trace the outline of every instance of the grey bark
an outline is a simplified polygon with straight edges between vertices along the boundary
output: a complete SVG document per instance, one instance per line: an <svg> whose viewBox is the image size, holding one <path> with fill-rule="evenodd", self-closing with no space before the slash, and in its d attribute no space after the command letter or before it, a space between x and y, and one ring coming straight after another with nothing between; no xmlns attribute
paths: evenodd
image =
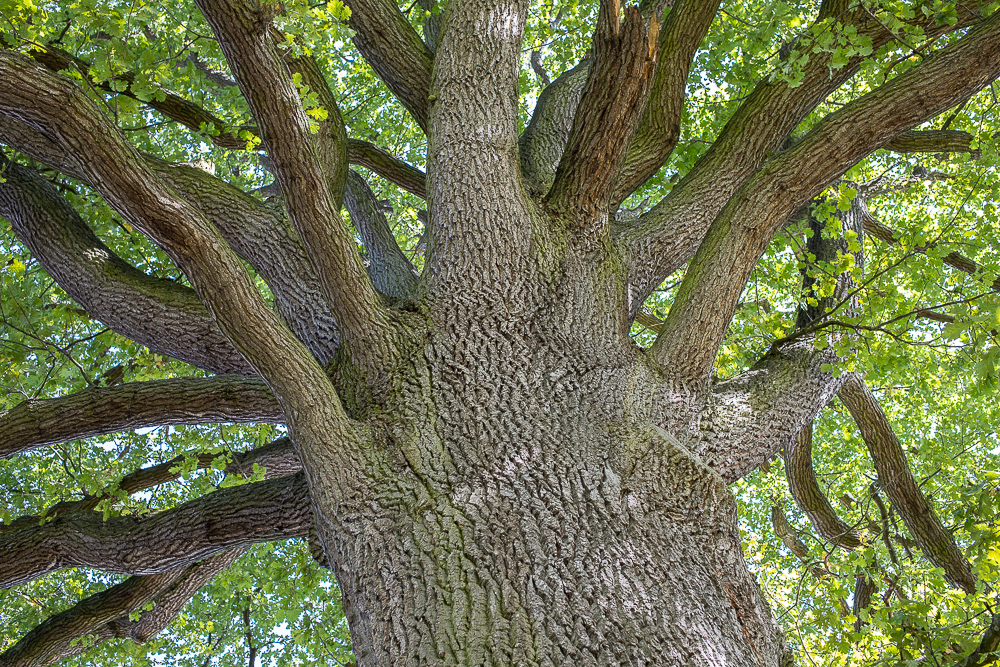
<svg viewBox="0 0 1000 667"><path fill-rule="evenodd" d="M362 177L352 170L347 174L347 186L345 192L345 205L355 226L361 234L367 253L368 263L366 269L374 287L382 294L400 305L414 300L419 276L417 269L400 249L388 221L378 205L375 195Z"/></svg>
<svg viewBox="0 0 1000 667"><path fill-rule="evenodd" d="M84 512L62 515L49 522L0 534L0 554L7 556L0 561L0 587L8 588L65 567L88 567L119 574L148 575L166 572L240 546L306 535L312 520L304 477L297 475L218 490L169 510L143 517L122 516L104 520L101 512Z"/></svg>
<svg viewBox="0 0 1000 667"><path fill-rule="evenodd" d="M52 185L27 168L7 162L6 182L0 184L0 214L11 223L16 234L49 273L89 314L123 335L158 352L218 373L250 373L249 366L222 333L192 289L169 280L151 277L130 266L103 244Z"/></svg>
<svg viewBox="0 0 1000 667"><path fill-rule="evenodd" d="M282 422L283 416L271 393L260 379L237 376L218 376L211 378L184 378L138 383L130 383L108 388L92 387L78 393L59 398L26 400L9 410L0 412L0 458L6 458L42 445L84 438L138 428L165 425L229 422L242 423L265 423Z"/></svg>
<svg viewBox="0 0 1000 667"><path fill-rule="evenodd" d="M394 309L375 298L337 210L334 150L322 157L303 127L303 112L271 38L268 12L238 0L203 0L203 5L269 143L286 205L348 347L329 364L333 380L260 298L214 225L146 162L75 85L9 53L0 53L0 113L24 121L73 155L79 172L121 212L161 244L192 281L221 330L268 384L285 416L306 479L287 493L300 520L314 521L316 540L342 587L356 655L360 665L529 664L783 665L790 652L743 560L730 483L774 455L810 422L840 383L822 370L828 358L800 339L778 346L748 373L712 386L707 380L719 339L744 282L723 275L698 308L713 309L707 334L691 324L691 300L678 302L676 340L642 351L627 337L630 319L651 279L703 237L707 226L735 192L747 193L726 214L752 213L754 242L766 242L783 209L841 168L950 100L970 93L996 66L982 40L995 17L912 70L935 75L926 109L908 109L898 118L860 118L857 104L819 124L816 134L758 168L796 122L833 88L823 57L799 93L766 84L741 113L715 155L748 156L748 165L719 168L713 180L707 166L678 191L687 195L711 183L713 197L683 220L658 213L612 241L593 234L607 228L609 211L597 204L579 225L547 207L533 189L558 167L545 156L539 177L525 189L517 131L517 91L526 3L452 0L445 11L433 57L391 3L352 2L359 39L387 82L429 129L427 200L432 231L423 288L411 312ZM171 564L280 532L271 514L291 515L256 492L281 486L268 481L245 489L259 522L237 520L212 504L233 508L223 490L175 510L120 532L120 520L96 528L70 513L45 526L2 534L7 543L59 541L93 530L128 536L134 548L124 555L106 540L91 543L94 566L150 571L167 566L158 537L170 533ZM582 148L565 169L573 198L583 192L575 178L611 147L583 118L574 139L563 118L550 117L554 146ZM718 250L733 241L725 229L704 248L709 264L742 270L756 261L752 245L736 258ZM596 170L603 199L615 181ZM604 22L614 26L618 4L607 2ZM634 91L625 116L640 123ZM633 12L622 35L640 32ZM790 179L806 166L815 167L800 184ZM636 129L625 122L614 136L627 137ZM69 550L78 563L89 554L76 546ZM745 133L775 121L759 138ZM778 109L779 122L756 115Z"/></svg>

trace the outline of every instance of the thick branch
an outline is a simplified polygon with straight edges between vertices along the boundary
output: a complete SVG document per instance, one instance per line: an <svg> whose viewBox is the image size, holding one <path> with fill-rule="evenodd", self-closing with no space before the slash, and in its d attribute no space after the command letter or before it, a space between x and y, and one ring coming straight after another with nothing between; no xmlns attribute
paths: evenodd
<svg viewBox="0 0 1000 667"><path fill-rule="evenodd" d="M9 523L0 525L0 532L7 532L39 525L44 521L61 515L92 510L98 507L102 502L116 498L122 493L130 495L155 486L177 480L183 475L191 458L195 458L195 469L205 469L213 466L224 453L216 452L181 455L165 462L137 470L129 474L100 494L89 496L80 500L60 502L46 508L41 516L21 516ZM256 449L232 454L233 460L226 468L226 472L247 477L253 475L255 464L265 470L265 480L295 474L302 469L300 460L289 438L283 437Z"/></svg>
<svg viewBox="0 0 1000 667"><path fill-rule="evenodd" d="M800 85L792 88L780 79L762 81L734 114L708 151L662 201L622 233L622 241L632 248L631 278L633 313L662 280L691 258L712 222L734 194L771 154L780 149L791 131L823 100L856 73L864 59L860 54L855 56L841 69L831 69L829 54L811 54ZM871 37L873 53L895 38L862 5L836 17L843 25L856 27L858 35ZM931 18L923 26L928 39L981 21L978 11L980 3L962 5L958 22L953 26L939 25Z"/></svg>
<svg viewBox="0 0 1000 667"><path fill-rule="evenodd" d="M798 341L771 351L750 370L734 378L719 382L714 386L701 422L700 441L692 447L706 463L730 483L748 474L792 442L793 438L812 420L837 392L842 381L823 371L822 367L837 359L829 350L816 352L811 341Z"/></svg>
<svg viewBox="0 0 1000 667"><path fill-rule="evenodd" d="M150 277L125 262L104 245L54 187L31 169L7 162L5 180L0 185L0 214L11 223L15 234L60 286L92 316L121 334L156 351L217 373L250 373L249 366L224 336L193 290L172 281Z"/></svg>
<svg viewBox="0 0 1000 667"><path fill-rule="evenodd" d="M289 221L249 195L197 168L170 164L149 156L145 161L162 179L201 211L238 255L256 269L267 283L275 297L275 308L295 334L321 363L325 364L333 357L340 339L337 323L306 253Z"/></svg>
<svg viewBox="0 0 1000 667"><path fill-rule="evenodd" d="M349 159L350 163L365 167L387 180L422 199L426 199L426 177L424 172L368 142L352 139L348 141Z"/></svg>
<svg viewBox="0 0 1000 667"><path fill-rule="evenodd" d="M861 543L855 531L841 520L817 482L812 459L812 422L804 427L783 452L787 479L791 493L797 504L807 515L819 534L827 541L834 545L849 549L857 548Z"/></svg>
<svg viewBox="0 0 1000 667"><path fill-rule="evenodd" d="M592 224L592 220L600 215L605 228L607 207L623 161L645 105L656 68L658 53L659 18L654 15L647 24L637 7L626 7L623 21L619 0L602 0L594 40L595 55L583 96L576 111L572 130L547 200L552 209L567 216L577 224Z"/></svg>
<svg viewBox="0 0 1000 667"><path fill-rule="evenodd" d="M237 258L201 214L168 188L80 89L69 80L46 72L20 55L0 51L0 114L13 115L59 143L71 156L81 172L121 214L155 240L191 280L223 330L272 389L284 413L291 434L302 451L304 465L328 486L317 492L331 513L346 493L360 493L363 484L359 451L364 439L345 414L335 390L320 365L269 309Z"/></svg>
<svg viewBox="0 0 1000 667"><path fill-rule="evenodd" d="M773 156L738 192L718 215L692 262L653 350L662 364L672 372L692 380L707 377L743 287L770 240L786 219L845 171L893 137L970 97L1000 74L1000 12L996 12L960 39L881 87L829 115L791 149Z"/></svg>
<svg viewBox="0 0 1000 667"><path fill-rule="evenodd" d="M850 374L838 394L851 413L858 425L879 476L879 481L920 547L933 564L944 569L946 579L953 585L969 593L975 592L975 581L967 561L921 491L910 470L902 447L880 406L859 376Z"/></svg>
<svg viewBox="0 0 1000 667"><path fill-rule="evenodd" d="M240 257L251 264L267 282L276 300L276 308L298 337L321 363L325 363L335 354L339 332L318 280L290 223L265 205L234 187L200 169L168 163L147 154L146 165L200 210L215 226ZM0 115L0 141L53 168L87 183L87 179L68 153L40 132L13 118Z"/></svg>
<svg viewBox="0 0 1000 667"><path fill-rule="evenodd" d="M300 75L302 84L308 87L308 92L316 94L319 107L327 111L327 117L317 122L318 127L314 135L314 144L320 165L326 176L328 188L338 209L342 200L346 181L346 173L349 167L347 134L345 124L335 98L324 75L314 57L305 55L294 57L285 53L284 60L290 72Z"/></svg>
<svg viewBox="0 0 1000 667"><path fill-rule="evenodd" d="M349 25L356 32L353 42L363 56L402 104L411 114L421 128L426 131L428 124L429 93L431 86L431 73L434 56L399 10L395 2L388 0L349 0L345 2L351 10Z"/></svg>
<svg viewBox="0 0 1000 667"><path fill-rule="evenodd" d="M541 92L529 123L519 138L519 153L522 176L528 192L536 196L544 196L551 188L560 160L564 154L579 103L589 76L589 70L593 59L584 59L579 64L563 73Z"/></svg>
<svg viewBox="0 0 1000 667"><path fill-rule="evenodd" d="M505 0L499 3L482 0L450 0L445 28L436 51L430 123L432 149L428 156L428 192L431 235L426 275L426 294L432 317L469 322L461 308L475 308L479 321L489 320L491 311L509 313L513 301L523 308L523 277L527 274L533 240L532 212L521 184L517 142L519 109L517 95L522 39L528 4L523 0Z"/></svg>
<svg viewBox="0 0 1000 667"><path fill-rule="evenodd" d="M26 400L10 410L0 412L0 458L6 458L42 445L102 435L124 430L163 425L215 423L222 422L249 423L274 423L283 421L283 416L272 394L260 379L235 376L218 376L207 378L181 378L147 382L130 383L113 387L93 387L64 397L40 400Z"/></svg>
<svg viewBox="0 0 1000 667"><path fill-rule="evenodd" d="M647 105L617 181L611 203L616 206L660 168L671 154L679 137L680 124L683 113L687 78L695 54L714 18L720 4L719 0L677 0L671 9L659 34L659 60Z"/></svg>
<svg viewBox="0 0 1000 667"><path fill-rule="evenodd" d="M0 587L8 588L65 567L87 567L113 573L143 575L164 573L236 547L306 535L312 522L312 513L304 476L300 473L256 483L221 489L168 510L145 517L122 516L104 520L101 512L86 512L66 514L41 525L0 533L0 551L11 556L0 562Z"/></svg>
<svg viewBox="0 0 1000 667"><path fill-rule="evenodd" d="M972 153L971 144L974 139L973 135L963 131L951 130L915 130L902 133L883 145L881 148L899 153L943 153L947 152Z"/></svg>
<svg viewBox="0 0 1000 667"><path fill-rule="evenodd" d="M900 237L894 231L869 214L864 217L864 232L891 245L898 244ZM973 276L977 275L981 269L976 262L955 251L941 257L941 261L947 265ZM916 252L924 254L938 244L932 243L926 245L918 246L912 249ZM996 278L990 287L993 291L1000 293L1000 278Z"/></svg>
<svg viewBox="0 0 1000 667"><path fill-rule="evenodd" d="M181 570L140 577L134 577L83 600L71 608L47 619L0 656L0 667L43 667L79 654L96 644L114 638L128 638L139 644L147 642L167 625L197 590L217 574L229 567L246 549L235 548ZM141 611L150 601L156 605L151 610ZM131 620L130 615L141 612L138 620Z"/></svg>
<svg viewBox="0 0 1000 667"><path fill-rule="evenodd" d="M367 271L372 283L378 291L398 303L413 301L419 276L417 270L400 249L388 221L378 206L375 195L361 176L351 169L348 177L345 204L355 226L361 234L369 260Z"/></svg>
<svg viewBox="0 0 1000 667"><path fill-rule="evenodd" d="M365 272L352 237L340 215L339 192L331 190L332 171L342 169L335 154L340 149L346 162L346 146L335 147L337 138L325 131L318 140L310 133L310 124L291 76L273 39L269 17L261 14L259 5L242 0L199 0L198 4L216 35L258 125L290 218L306 250L337 319L351 358L368 372L374 372L394 354L387 317ZM323 78L317 71L313 78Z"/></svg>

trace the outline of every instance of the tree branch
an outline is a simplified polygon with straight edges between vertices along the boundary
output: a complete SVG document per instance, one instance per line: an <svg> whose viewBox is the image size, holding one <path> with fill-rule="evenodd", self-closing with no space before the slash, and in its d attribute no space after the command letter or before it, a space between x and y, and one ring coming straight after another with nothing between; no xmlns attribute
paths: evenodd
<svg viewBox="0 0 1000 667"><path fill-rule="evenodd" d="M543 90L539 96L529 124L519 138L519 152L521 171L525 187L530 194L541 197L551 189L560 160L564 154L579 103L588 79L592 58L582 60L579 64L565 72Z"/></svg>
<svg viewBox="0 0 1000 667"><path fill-rule="evenodd" d="M450 0L445 26L436 53L430 122L434 148L428 156L428 192L431 236L425 274L426 298L432 317L442 320L492 322L492 312L509 313L512 300L521 305L533 242L533 214L521 183L517 145L519 109L517 95L522 39L527 9L526 0L505 0L499 4L482 0ZM465 309L475 309L478 317L463 320Z"/></svg>
<svg viewBox="0 0 1000 667"><path fill-rule="evenodd" d="M338 138L325 131L317 142L310 131L310 123L288 70L274 41L270 17L262 13L260 7L244 0L199 0L198 4L216 35L258 125L290 218L304 246L338 322L351 359L367 374L374 374L396 354L388 318L364 270L353 239L340 215L339 191L331 191L332 170L341 170L334 146ZM346 147L339 146L342 156L341 162L346 161ZM313 72L315 78L323 78L318 72Z"/></svg>
<svg viewBox="0 0 1000 667"><path fill-rule="evenodd" d="M99 511L65 514L41 525L0 533L0 550L12 557L0 562L0 588L9 588L66 567L87 567L118 574L145 575L164 573L233 548L258 543L307 535L313 516L304 476L299 474L218 490L168 510L144 517L122 516L105 520Z"/></svg>
<svg viewBox="0 0 1000 667"><path fill-rule="evenodd" d="M204 214L242 259L250 263L266 281L276 299L276 308L298 337L321 363L329 361L335 352L340 336L335 320L310 263L290 223L256 199L200 169L168 163L149 155L144 155L146 165ZM73 162L70 155L38 131L15 119L0 115L0 141L53 168L84 182L88 179Z"/></svg>
<svg viewBox="0 0 1000 667"><path fill-rule="evenodd" d="M612 207L617 207L626 197L660 168L671 154L679 137L688 75L695 54L718 11L720 0L678 0L670 10L659 34L658 63L649 99L617 180L611 201Z"/></svg>
<svg viewBox="0 0 1000 667"><path fill-rule="evenodd" d="M987 627L977 648L961 660L955 663L952 667L983 667L996 662L996 653L1000 648L1000 614L994 614L991 618L991 622Z"/></svg>
<svg viewBox="0 0 1000 667"><path fill-rule="evenodd" d="M726 482L730 483L748 474L786 447L806 425L811 423L819 412L837 392L842 381L823 371L824 366L837 360L831 350L815 351L812 341L797 341L777 349L773 349L747 372L733 378L716 383L712 390L700 422L699 441L691 447L706 464L720 474Z"/></svg>
<svg viewBox="0 0 1000 667"><path fill-rule="evenodd" d="M15 234L60 286L92 316L119 333L155 351L218 373L250 373L250 367L224 336L193 290L172 281L150 277L125 262L104 245L54 187L32 170L0 158L0 163L6 164L5 179L0 185L0 214L10 222Z"/></svg>
<svg viewBox="0 0 1000 667"><path fill-rule="evenodd" d="M14 116L54 140L71 155L81 172L124 217L155 240L191 280L223 330L270 386L284 413L289 430L313 479L322 479L325 487L314 492L330 515L336 515L338 503L348 494L365 492L360 450L366 445L363 433L349 420L323 368L268 308L237 258L200 213L164 185L116 129L111 126L93 102L72 82L43 70L16 53L0 52L0 114Z"/></svg>
<svg viewBox="0 0 1000 667"><path fill-rule="evenodd" d="M879 476L879 481L920 547L933 564L944 569L946 579L954 586L970 593L975 592L976 584L968 563L914 480L901 445L882 410L860 377L852 373L845 381L838 394L857 423Z"/></svg>
<svg viewBox="0 0 1000 667"><path fill-rule="evenodd" d="M64 397L38 400L26 400L9 410L0 412L0 458L6 458L40 446L138 428L172 424L195 424L224 422L247 423L274 423L283 421L283 416L273 396L260 379L237 376L216 376L208 378L182 378L145 382L130 383L113 387L93 387Z"/></svg>
<svg viewBox="0 0 1000 667"><path fill-rule="evenodd" d="M79 500L60 502L46 508L41 515L21 516L9 523L0 525L0 533L8 532L38 525L57 516L96 509L103 502L119 497L120 492L130 495L149 488L177 480L183 475L192 457L195 457L195 469L205 469L213 466L224 453L218 452L180 455L162 463L136 470L122 478L117 484L98 494L89 496ZM289 438L284 437L252 450L232 454L233 461L226 467L226 472L248 477L254 474L254 464L265 470L264 477L268 479L295 474L303 468Z"/></svg>
<svg viewBox="0 0 1000 667"><path fill-rule="evenodd" d="M326 176L327 186L338 210L342 201L348 167L348 142L345 124L335 98L323 73L313 56L302 55L296 58L285 52L283 59L291 75L300 75L302 84L308 88L308 92L316 94L319 106L327 112L327 118L316 121L318 126L313 137L319 164ZM303 95L307 91L303 87Z"/></svg>
<svg viewBox="0 0 1000 667"><path fill-rule="evenodd" d="M431 74L434 56L399 10L395 2L388 0L346 0L351 13L348 24L356 33L353 39L355 45L365 59L413 117L422 129L427 130Z"/></svg>
<svg viewBox="0 0 1000 667"><path fill-rule="evenodd" d="M740 189L720 213L692 261L665 324L652 349L662 365L671 372L693 381L707 377L744 285L771 238L787 218L858 161L900 133L932 117L971 96L1000 74L1000 12L996 12L958 40L884 85L827 116L795 146L770 158Z"/></svg>
<svg viewBox="0 0 1000 667"><path fill-rule="evenodd" d="M83 600L71 608L47 619L0 656L0 667L44 667L60 660L80 654L92 646L113 638L129 638L139 644L147 642L167 625L199 588L238 559L246 549L241 547L224 552L212 558L179 570L141 577L134 577ZM155 604L152 610L140 611L150 602ZM141 611L140 618L132 620L131 615Z"/></svg>
<svg viewBox="0 0 1000 667"><path fill-rule="evenodd" d="M815 528L822 538L835 546L852 549L859 547L861 542L856 532L841 520L817 482L812 457L812 424L810 421L783 451L787 481L792 495L798 505L807 515Z"/></svg>
<svg viewBox="0 0 1000 667"><path fill-rule="evenodd" d="M340 337L339 328L316 275L303 247L289 221L249 195L199 169L181 165L174 166L147 155L146 162L165 182L201 211L238 255L256 269L267 283L275 297L275 308L295 334L323 365L334 357Z"/></svg>
<svg viewBox="0 0 1000 667"><path fill-rule="evenodd" d="M869 213L864 217L864 232L891 245L899 243L899 236L890 228L881 223ZM979 273L981 269L977 263L956 251L941 257L941 261L947 265L973 276ZM924 254L938 243L930 243L925 245L914 247L914 252ZM1000 294L1000 278L996 278L989 288Z"/></svg>
<svg viewBox="0 0 1000 667"><path fill-rule="evenodd" d="M841 69L831 69L829 54L812 54L803 71L803 79L797 87L791 87L779 78L762 81L729 120L708 151L662 201L620 233L621 241L632 249L630 275L633 314L663 279L689 260L703 239L710 225L734 194L771 154L779 150L791 131L822 101L856 73L865 59L857 54ZM860 6L837 17L844 26L855 27L858 35L871 37L874 53L894 38L865 8ZM922 26L928 38L966 27L981 20L978 10L983 2L962 5L958 22L952 26L940 25L928 17Z"/></svg>
<svg viewBox="0 0 1000 667"><path fill-rule="evenodd" d="M347 179L345 204L352 221L362 236L369 261L367 271L372 283L379 292L398 303L411 302L414 298L419 277L418 271L400 249L388 221L378 206L375 195L361 176L351 169Z"/></svg>
<svg viewBox="0 0 1000 667"><path fill-rule="evenodd" d="M412 166L371 143L355 139L349 139L348 146L350 163L366 167L378 175L422 199L426 199L426 177L424 172Z"/></svg>
<svg viewBox="0 0 1000 667"><path fill-rule="evenodd" d="M595 217L603 220L597 227L606 229L608 204L626 154L644 108L656 69L658 54L659 17L654 16L646 23L637 7L626 7L622 20L620 0L602 0L593 42L595 53L585 89L575 115L571 132L551 189L546 198L552 210L569 217L571 224L592 226Z"/></svg>
<svg viewBox="0 0 1000 667"><path fill-rule="evenodd" d="M973 135L963 131L951 130L914 130L901 133L881 147L887 150L899 153L944 153L948 152L969 153L978 156L979 150L971 150L971 144L974 139Z"/></svg>
<svg viewBox="0 0 1000 667"><path fill-rule="evenodd" d="M126 73L115 77L111 80L127 84L123 91L111 86L110 81L97 84L100 89L114 95L120 94L144 103L164 116L191 129L221 148L234 149L245 149L249 141L240 138L221 120L203 108L163 88L157 88L156 93L145 99L138 99L129 89L135 79L134 74ZM27 53L35 60L53 72L76 69L86 78L90 78L91 64L55 46L48 45L43 48L33 48ZM4 46L2 38L0 38L0 46Z"/></svg>

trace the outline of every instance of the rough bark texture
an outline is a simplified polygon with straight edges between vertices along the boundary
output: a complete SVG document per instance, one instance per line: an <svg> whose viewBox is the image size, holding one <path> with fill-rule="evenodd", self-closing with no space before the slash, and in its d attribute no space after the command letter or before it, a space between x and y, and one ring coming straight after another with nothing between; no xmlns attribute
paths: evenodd
<svg viewBox="0 0 1000 667"><path fill-rule="evenodd" d="M181 569L143 577L133 577L100 593L88 597L70 609L46 620L0 656L0 667L44 667L62 659L80 654L91 645L115 638L128 638L137 643L144 643L161 631L198 589L236 560L246 549L236 548L207 560ZM130 617L151 602L155 605L150 611L142 611L137 621ZM78 641L85 636L88 641Z"/></svg>
<svg viewBox="0 0 1000 667"><path fill-rule="evenodd" d="M904 451L881 408L862 380L853 374L840 390L839 395L858 424L879 476L879 484L886 492L919 546L930 561L944 570L946 578L954 585L970 593L975 590L975 581L968 563L922 493L909 468Z"/></svg>
<svg viewBox="0 0 1000 667"><path fill-rule="evenodd" d="M24 401L11 409L0 413L0 458L6 458L42 445L107 434L130 429L164 425L213 423L221 422L256 423L281 422L283 416L271 393L258 378L217 376L212 378L187 378L127 384L109 388L95 387L62 398Z"/></svg>
<svg viewBox="0 0 1000 667"><path fill-rule="evenodd" d="M80 636L149 638L201 583L248 543L306 535L340 583L358 665L710 665L779 667L790 661L789 649L743 560L731 484L786 449L797 500L810 496L809 424L838 390L855 412L887 491L929 557L966 591L974 584L962 556L905 474L906 461L871 397L824 370L837 359L800 336L779 342L745 374L717 381L712 367L749 275L776 230L851 166L889 141L902 151L926 141L904 133L974 94L1000 73L1000 13L981 18L964 5L955 28L927 24L928 37L979 22L963 36L822 120L798 143L778 150L800 121L862 66L861 56L833 70L825 53L811 59L800 87L764 80L734 114L713 146L663 201L637 220L612 224L619 203L666 160L677 140L690 62L718 7L711 1L679 0L659 28L659 15L603 1L591 56L546 86L527 130L519 138L519 80L527 1L454 0L425 23L423 41L391 0L349 0L357 48L428 134L427 175L372 146L349 141L317 61L285 52L270 22L280 6L241 0L198 0L258 125L281 196L272 208L206 174L141 155L78 84L13 51L0 51L0 141L88 185L171 256L195 290L144 276L117 259L39 173L13 162L0 189L0 211L51 274L86 310L136 341L214 372L256 374L262 381L221 377L93 390L0 414L7 455L47 442L151 424L281 419L291 440L235 461L242 472L255 461L292 475L215 492L151 517L100 519L87 503L53 508L43 526L24 517L0 533L0 582L9 586L63 567L85 566L137 576L47 621L0 658L0 665L43 665L74 652L69 641ZM423 274L418 277L366 183L346 168L352 159L427 200L428 242ZM652 288L695 255L653 349L640 349L628 335L632 320ZM818 21L836 15L880 47L893 39L866 10L824 3ZM331 115L313 134L293 78L296 73L318 93ZM169 462L122 479L126 493L172 478ZM272 309L252 282L243 261L266 279L276 297ZM341 213L342 199L365 245L367 268ZM843 525L823 525L823 535L847 545L852 537ZM129 622L127 613L158 599L151 615ZM72 410L57 426L45 422L48 408ZM933 137L960 148L965 137ZM205 402L184 392L202 386Z"/></svg>
<svg viewBox="0 0 1000 667"><path fill-rule="evenodd" d="M790 490L797 504L804 510L819 534L832 545L852 549L862 545L855 531L841 520L818 484L812 462L812 424L807 424L785 450L784 457L786 473Z"/></svg>
<svg viewBox="0 0 1000 667"><path fill-rule="evenodd" d="M65 567L90 567L114 573L143 575L160 573L178 568L238 546L306 535L312 519L303 477L299 474L252 484L222 489L170 510L144 517L117 517L105 521L100 512L83 512L63 515L43 524L0 533L0 550L10 553L25 553L23 558L0 562L0 587L7 588Z"/></svg>

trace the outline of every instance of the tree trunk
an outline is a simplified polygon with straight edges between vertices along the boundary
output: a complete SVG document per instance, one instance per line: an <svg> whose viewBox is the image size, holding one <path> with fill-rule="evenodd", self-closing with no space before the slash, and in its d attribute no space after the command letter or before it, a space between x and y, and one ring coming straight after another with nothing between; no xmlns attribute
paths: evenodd
<svg viewBox="0 0 1000 667"><path fill-rule="evenodd" d="M385 428L370 491L336 512L321 512L341 523L322 532L344 595L358 665L780 665L789 651L742 557L734 499L724 481L653 420L660 381L639 349L620 345L617 354L567 354L575 345L554 345L555 336L533 333L530 327L503 335L484 323L463 328L461 336L432 336L396 398L404 406L391 412L413 417Z"/></svg>

